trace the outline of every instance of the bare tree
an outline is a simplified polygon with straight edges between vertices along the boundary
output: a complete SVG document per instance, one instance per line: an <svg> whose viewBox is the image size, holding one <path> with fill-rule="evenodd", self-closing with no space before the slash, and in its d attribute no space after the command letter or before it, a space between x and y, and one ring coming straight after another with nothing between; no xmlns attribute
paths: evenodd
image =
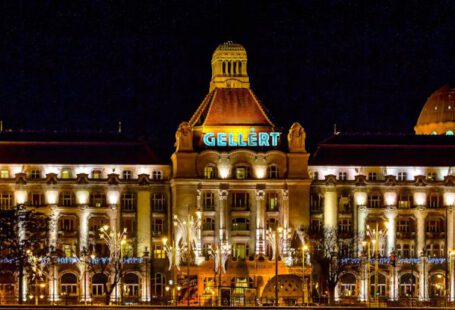
<svg viewBox="0 0 455 310"><path fill-rule="evenodd" d="M97 254L94 249L83 249L82 257L85 261L88 271L94 277L98 274L103 286L105 295L105 303L107 306L110 302L112 293L121 294L121 291L118 287L122 280L125 272L124 263L124 258L122 252L122 246L126 241L127 234L126 229L121 232L117 232L106 225L100 229L99 236L105 241L109 251L109 257L96 257Z"/></svg>
<svg viewBox="0 0 455 310"><path fill-rule="evenodd" d="M33 273L32 265L30 260L30 256L40 257L44 255L47 251L48 230L49 220L45 215L33 209L28 209L23 205L19 205L14 208L9 210L0 210L0 250L3 257L8 259L13 262L10 266L18 275L18 285L19 297L18 302L22 305L24 290L23 282L24 276L27 270Z"/></svg>

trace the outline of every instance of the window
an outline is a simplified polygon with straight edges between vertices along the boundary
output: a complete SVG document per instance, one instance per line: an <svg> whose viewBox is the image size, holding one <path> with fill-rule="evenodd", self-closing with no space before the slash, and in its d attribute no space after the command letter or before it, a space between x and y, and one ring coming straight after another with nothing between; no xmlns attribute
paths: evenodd
<svg viewBox="0 0 455 310"><path fill-rule="evenodd" d="M70 218L62 218L60 221L60 225L61 225L60 229L65 232L73 232L75 227L74 223L74 219Z"/></svg>
<svg viewBox="0 0 455 310"><path fill-rule="evenodd" d="M278 211L279 208L278 203L278 193L267 193L266 195L267 211Z"/></svg>
<svg viewBox="0 0 455 310"><path fill-rule="evenodd" d="M429 172L427 175L427 180L430 181L436 181L437 179L437 173L435 172Z"/></svg>
<svg viewBox="0 0 455 310"><path fill-rule="evenodd" d="M10 177L9 170L5 169L1 169L3 170L0 170L0 178L8 178Z"/></svg>
<svg viewBox="0 0 455 310"><path fill-rule="evenodd" d="M92 179L101 179L102 174L101 170L93 170L92 173Z"/></svg>
<svg viewBox="0 0 455 310"><path fill-rule="evenodd" d="M164 287L166 282L166 278L164 274L157 272L159 273L155 273L154 277L152 277L152 295L154 296L158 296L160 297L164 295Z"/></svg>
<svg viewBox="0 0 455 310"><path fill-rule="evenodd" d="M249 194L245 192L236 192L232 194L232 209L235 210L247 210L249 207Z"/></svg>
<svg viewBox="0 0 455 310"><path fill-rule="evenodd" d="M203 220L203 225L202 229L205 231L214 231L215 229L215 219L211 217L205 217Z"/></svg>
<svg viewBox="0 0 455 310"><path fill-rule="evenodd" d="M133 273L127 273L124 278L123 280L124 286L124 294L128 297L138 297L139 293L139 279L137 275Z"/></svg>
<svg viewBox="0 0 455 310"><path fill-rule="evenodd" d="M453 136L454 134L455 133L451 130L449 130L446 132L446 136L447 135Z"/></svg>
<svg viewBox="0 0 455 310"><path fill-rule="evenodd" d="M318 213L322 211L323 203L323 195L322 195L318 193L312 193L310 196L310 206L311 212L316 213Z"/></svg>
<svg viewBox="0 0 455 310"><path fill-rule="evenodd" d="M439 219L431 218L427 220L426 231L426 232L431 233L438 233L443 232L445 231L444 226L445 226L444 223L445 223L443 219Z"/></svg>
<svg viewBox="0 0 455 310"><path fill-rule="evenodd" d="M398 181L407 181L407 173L405 172L398 172Z"/></svg>
<svg viewBox="0 0 455 310"><path fill-rule="evenodd" d="M316 170L313 174L313 180L319 180L319 172L317 171Z"/></svg>
<svg viewBox="0 0 455 310"><path fill-rule="evenodd" d="M30 171L29 178L32 179L40 179L41 177L41 171L38 169L33 169Z"/></svg>
<svg viewBox="0 0 455 310"><path fill-rule="evenodd" d="M250 178L250 171L249 167L245 166L239 166L235 168L235 178L238 179L246 179Z"/></svg>
<svg viewBox="0 0 455 310"><path fill-rule="evenodd" d="M69 169L62 169L61 174L61 178L64 179L70 179L72 176L71 170Z"/></svg>
<svg viewBox="0 0 455 310"><path fill-rule="evenodd" d="M164 212L166 208L166 202L165 197L163 193L154 193L152 197L152 211L157 212Z"/></svg>
<svg viewBox="0 0 455 310"><path fill-rule="evenodd" d="M215 200L214 193L208 192L207 192L203 194L203 210L206 211L214 211L215 209Z"/></svg>
<svg viewBox="0 0 455 310"><path fill-rule="evenodd" d="M35 192L31 192L29 195L29 202L31 206L33 206L37 207L45 205L45 199L44 194Z"/></svg>
<svg viewBox="0 0 455 310"><path fill-rule="evenodd" d="M122 178L125 180L130 180L132 177L132 171L130 170L123 170L122 174Z"/></svg>
<svg viewBox="0 0 455 310"><path fill-rule="evenodd" d="M346 181L347 179L347 173L345 172L339 172L338 179L341 181Z"/></svg>
<svg viewBox="0 0 455 310"><path fill-rule="evenodd" d="M71 273L65 273L61 278L61 293L63 293L67 296L70 296L77 295L78 291L77 293L78 283L77 276Z"/></svg>
<svg viewBox="0 0 455 310"><path fill-rule="evenodd" d="M120 247L121 253L121 257L132 257L134 256L134 252L133 245L128 242L124 242L126 241L122 242Z"/></svg>
<svg viewBox="0 0 455 310"><path fill-rule="evenodd" d="M123 192L121 198L121 206L122 210L128 212L135 211L136 209L136 194L132 192Z"/></svg>
<svg viewBox="0 0 455 310"><path fill-rule="evenodd" d="M431 208L438 208L442 205L442 201L441 196L437 193L431 193L428 197L428 207Z"/></svg>
<svg viewBox="0 0 455 310"><path fill-rule="evenodd" d="M9 192L1 192L0 195L0 209L3 210L8 210L12 208L13 206L13 194Z"/></svg>
<svg viewBox="0 0 455 310"><path fill-rule="evenodd" d="M161 235L163 231L163 219L159 218L153 218L152 221L151 226L152 234L155 235Z"/></svg>
<svg viewBox="0 0 455 310"><path fill-rule="evenodd" d="M351 231L351 220L349 219L341 219L343 220L339 220L338 224L338 228L340 233L350 233Z"/></svg>
<svg viewBox="0 0 455 310"><path fill-rule="evenodd" d="M368 180L373 181L377 180L377 173L373 172L370 172L368 175Z"/></svg>
<svg viewBox="0 0 455 310"><path fill-rule="evenodd" d="M279 170L277 166L275 165L269 165L267 169L267 174L270 179L278 179L279 177Z"/></svg>
<svg viewBox="0 0 455 310"><path fill-rule="evenodd" d="M232 230L235 231L242 231L249 230L249 224L250 222L248 218L243 218L238 217L240 218L233 218L232 221Z"/></svg>
<svg viewBox="0 0 455 310"><path fill-rule="evenodd" d="M153 254L153 258L156 259L164 259L166 258L166 254L163 248L162 244L154 244Z"/></svg>
<svg viewBox="0 0 455 310"><path fill-rule="evenodd" d="M106 205L106 194L101 192L94 192L90 194L90 203L92 207L100 208L101 207L105 207Z"/></svg>
<svg viewBox="0 0 455 310"><path fill-rule="evenodd" d="M99 273L97 273L93 276L92 281L92 295L95 296L100 297L105 295L104 287L104 283L108 282L107 281L107 277L105 274Z"/></svg>
<svg viewBox="0 0 455 310"><path fill-rule="evenodd" d="M94 233L95 235L95 237L99 237L99 229L108 223L107 219L102 217L94 217L89 219L89 231Z"/></svg>
<svg viewBox="0 0 455 310"><path fill-rule="evenodd" d="M232 256L235 258L241 259L245 259L249 254L249 247L248 243L235 243L233 246Z"/></svg>
<svg viewBox="0 0 455 310"><path fill-rule="evenodd" d="M64 244L63 247L64 256L67 257L72 257L74 252L73 250L73 246L70 244Z"/></svg>
<svg viewBox="0 0 455 310"><path fill-rule="evenodd" d="M398 221L397 230L398 232L403 233L408 233L412 231L412 229L413 221L410 219L399 219Z"/></svg>
<svg viewBox="0 0 455 310"><path fill-rule="evenodd" d="M126 229L128 235L132 235L135 232L136 222L134 218L122 218L121 222L122 230Z"/></svg>
<svg viewBox="0 0 455 310"><path fill-rule="evenodd" d="M310 226L310 230L312 233L316 233L321 231L322 227L322 223L321 220L317 219L312 219L311 222Z"/></svg>
<svg viewBox="0 0 455 310"><path fill-rule="evenodd" d="M267 218L266 223L266 227L267 231L269 229L275 230L278 226L279 224L279 220L276 218Z"/></svg>
<svg viewBox="0 0 455 310"><path fill-rule="evenodd" d="M378 208L382 207L382 195L379 193L373 193L368 195L368 207L371 208Z"/></svg>
<svg viewBox="0 0 455 310"><path fill-rule="evenodd" d="M155 170L152 172L152 176L153 180L161 180L163 179L163 175L162 171L159 171Z"/></svg>
<svg viewBox="0 0 455 310"><path fill-rule="evenodd" d="M209 166L205 166L204 171L204 178L207 179L212 179L216 178L216 168L212 165L207 165Z"/></svg>
<svg viewBox="0 0 455 310"><path fill-rule="evenodd" d="M73 206L74 204L74 196L72 192L67 191L60 193L60 205L65 206Z"/></svg>
<svg viewBox="0 0 455 310"><path fill-rule="evenodd" d="M400 193L399 197L398 198L398 208L411 208L413 205L413 198L411 194L407 193Z"/></svg>

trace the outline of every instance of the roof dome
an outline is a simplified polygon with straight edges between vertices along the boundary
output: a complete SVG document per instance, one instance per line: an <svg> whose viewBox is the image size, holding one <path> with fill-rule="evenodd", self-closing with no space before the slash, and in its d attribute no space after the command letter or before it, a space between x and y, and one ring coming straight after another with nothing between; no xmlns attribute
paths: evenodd
<svg viewBox="0 0 455 310"><path fill-rule="evenodd" d="M421 112L416 125L414 129L416 134L443 134L452 135L455 131L455 88L447 85L445 85L433 93L427 100Z"/></svg>

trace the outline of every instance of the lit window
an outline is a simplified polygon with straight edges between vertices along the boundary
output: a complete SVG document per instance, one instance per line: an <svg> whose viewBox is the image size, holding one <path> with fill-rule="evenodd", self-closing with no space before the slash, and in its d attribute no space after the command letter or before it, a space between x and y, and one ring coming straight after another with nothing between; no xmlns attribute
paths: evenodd
<svg viewBox="0 0 455 310"><path fill-rule="evenodd" d="M271 179L275 179L279 178L279 170L277 166L275 165L271 165L266 169L268 169L267 173L269 178Z"/></svg>
<svg viewBox="0 0 455 310"><path fill-rule="evenodd" d="M437 179L437 173L435 172L429 172L427 175L427 180L430 181L436 181Z"/></svg>
<svg viewBox="0 0 455 310"><path fill-rule="evenodd" d="M160 244L156 244L154 245L153 258L158 259L165 259L165 252L162 245Z"/></svg>
<svg viewBox="0 0 455 310"><path fill-rule="evenodd" d="M398 208L410 208L412 207L413 199L412 195L408 193L400 193L399 197L398 198Z"/></svg>
<svg viewBox="0 0 455 310"><path fill-rule="evenodd" d="M267 211L278 211L278 193L267 193L266 195Z"/></svg>
<svg viewBox="0 0 455 310"><path fill-rule="evenodd" d="M95 179L100 179L102 175L102 174L101 170L93 170L92 173L92 178Z"/></svg>
<svg viewBox="0 0 455 310"><path fill-rule="evenodd" d="M211 217L205 217L203 221L203 227L202 227L204 231L214 231L215 229L215 219Z"/></svg>
<svg viewBox="0 0 455 310"><path fill-rule="evenodd" d="M455 133L451 130L450 130L446 132L446 135L450 135L453 136L454 134Z"/></svg>
<svg viewBox="0 0 455 310"><path fill-rule="evenodd" d="M216 170L214 166L212 165L207 165L209 166L205 166L204 171L204 178L207 179L212 179L216 178Z"/></svg>
<svg viewBox="0 0 455 310"><path fill-rule="evenodd" d="M9 170L5 169L2 169L0 172L0 178L8 178L10 177Z"/></svg>
<svg viewBox="0 0 455 310"><path fill-rule="evenodd" d="M92 207L96 207L98 208L107 206L106 205L106 194L102 192L94 192L90 194L90 203Z"/></svg>
<svg viewBox="0 0 455 310"><path fill-rule="evenodd" d="M122 178L126 180L128 180L132 178L132 171L128 170L124 170L122 173Z"/></svg>
<svg viewBox="0 0 455 310"><path fill-rule="evenodd" d="M162 180L163 178L163 176L162 171L154 171L153 170L152 175L153 180Z"/></svg>
<svg viewBox="0 0 455 310"><path fill-rule="evenodd" d="M407 173L405 172L398 172L398 181L406 181L407 179Z"/></svg>
<svg viewBox="0 0 455 310"><path fill-rule="evenodd" d="M61 174L61 178L64 179L70 179L72 177L71 170L69 169L62 169Z"/></svg>
<svg viewBox="0 0 455 310"><path fill-rule="evenodd" d="M236 179L246 179L250 177L250 172L249 167L244 166L240 166L235 168L235 175Z"/></svg>
<svg viewBox="0 0 455 310"><path fill-rule="evenodd" d="M233 218L232 221L232 230L235 231L242 231L249 230L249 228L250 222L248 218L238 217L240 218Z"/></svg>
<svg viewBox="0 0 455 310"><path fill-rule="evenodd" d="M72 257L73 252L72 249L72 245L70 244L64 244L64 253L65 257Z"/></svg>
<svg viewBox="0 0 455 310"><path fill-rule="evenodd" d="M431 134L432 135L436 135L439 134L435 131L432 131Z"/></svg>

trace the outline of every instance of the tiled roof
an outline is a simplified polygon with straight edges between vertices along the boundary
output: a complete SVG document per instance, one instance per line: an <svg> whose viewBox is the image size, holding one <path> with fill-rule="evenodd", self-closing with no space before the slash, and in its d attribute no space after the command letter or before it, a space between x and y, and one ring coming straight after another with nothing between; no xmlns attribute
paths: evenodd
<svg viewBox="0 0 455 310"><path fill-rule="evenodd" d="M262 105L251 90L247 88L216 88L206 96L206 97L190 120L190 125L195 126L230 126L234 125L269 126L275 127Z"/></svg>
<svg viewBox="0 0 455 310"><path fill-rule="evenodd" d="M122 164L159 164L163 163L156 154L146 142L129 140L119 135L98 135L50 133L2 133L0 136L0 163L7 164Z"/></svg>
<svg viewBox="0 0 455 310"><path fill-rule="evenodd" d="M455 166L455 136L403 135L398 134L392 135L370 134L364 135L334 135L319 144L317 149L310 160L310 165L353 166L359 165L365 166Z"/></svg>

